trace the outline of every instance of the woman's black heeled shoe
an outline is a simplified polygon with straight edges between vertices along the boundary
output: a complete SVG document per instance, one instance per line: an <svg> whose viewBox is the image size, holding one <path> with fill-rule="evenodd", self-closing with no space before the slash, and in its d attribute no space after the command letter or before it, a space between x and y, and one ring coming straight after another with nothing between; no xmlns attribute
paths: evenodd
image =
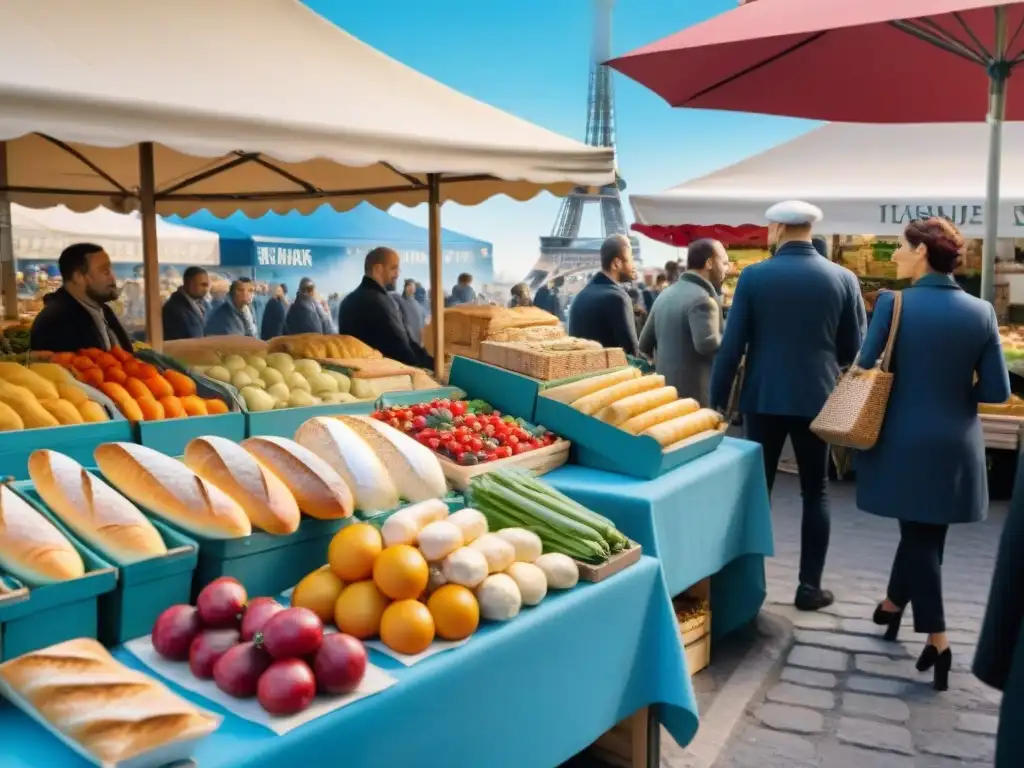
<svg viewBox="0 0 1024 768"><path fill-rule="evenodd" d="M926 644L916 663L916 669L920 672L925 672L935 666L940 656L936 647L930 644Z"/></svg>
<svg viewBox="0 0 1024 768"><path fill-rule="evenodd" d="M895 641L898 635L903 614L903 610L893 611L884 610L881 603L876 608L873 615L873 622L878 625L887 627L884 636L885 641Z"/></svg>
<svg viewBox="0 0 1024 768"><path fill-rule="evenodd" d="M937 691L947 691L949 686L949 676L952 664L952 656L951 651L948 647L943 652L934 654L935 656L933 676L933 688ZM934 651L934 647L928 646Z"/></svg>

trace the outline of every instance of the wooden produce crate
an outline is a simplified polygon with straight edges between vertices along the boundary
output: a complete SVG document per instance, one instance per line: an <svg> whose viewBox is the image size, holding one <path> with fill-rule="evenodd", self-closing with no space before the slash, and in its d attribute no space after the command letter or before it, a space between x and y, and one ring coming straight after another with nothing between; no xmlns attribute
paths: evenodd
<svg viewBox="0 0 1024 768"><path fill-rule="evenodd" d="M567 338L536 342L500 342L486 341L481 344L481 361L542 381L549 381L569 378L622 366L626 364L625 352L620 348L606 349L593 342L577 339Z"/></svg>
<svg viewBox="0 0 1024 768"><path fill-rule="evenodd" d="M1018 449L1020 428L1024 423L1024 418L1012 415L995 415L983 413L980 416L985 444L986 448L1015 451Z"/></svg>
<svg viewBox="0 0 1024 768"><path fill-rule="evenodd" d="M480 344L485 341L513 341L542 340L563 337L565 333L557 318L535 307L516 308L512 309L481 305L460 305L444 309L444 342L445 352L480 359ZM432 323L428 321L423 334L424 342L428 352L434 355Z"/></svg>
<svg viewBox="0 0 1024 768"><path fill-rule="evenodd" d="M602 762L621 768L648 768L648 709L645 707L624 720L605 733L588 750Z"/></svg>
<svg viewBox="0 0 1024 768"><path fill-rule="evenodd" d="M511 468L531 471L538 476L553 471L567 462L571 445L570 441L562 439L551 445L515 456L483 462L475 465L465 465L457 464L444 456L435 454L450 485L457 491L463 491L467 489L473 477L502 468Z"/></svg>
<svg viewBox="0 0 1024 768"><path fill-rule="evenodd" d="M673 602L679 624L681 639L685 649L688 671L692 676L709 666L711 653L711 626L710 579L706 578L675 598Z"/></svg>
<svg viewBox="0 0 1024 768"><path fill-rule="evenodd" d="M642 555L642 549L641 545L630 540L630 548L613 555L606 561L598 565L583 562L579 560L575 560L579 570L580 580L595 583L602 581L632 565L639 561Z"/></svg>

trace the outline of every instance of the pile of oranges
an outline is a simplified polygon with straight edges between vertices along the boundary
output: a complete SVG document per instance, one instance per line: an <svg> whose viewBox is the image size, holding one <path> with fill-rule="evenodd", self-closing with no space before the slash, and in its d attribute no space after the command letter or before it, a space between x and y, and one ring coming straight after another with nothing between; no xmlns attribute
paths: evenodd
<svg viewBox="0 0 1024 768"><path fill-rule="evenodd" d="M82 349L75 353L65 352L53 354L49 361L69 369L77 379L100 390L113 401L127 420L135 422L227 413L229 409L225 402L217 398L203 398L198 396L195 382L187 375L171 370L162 372L153 365L140 360L121 348L115 347L109 352L96 348Z"/></svg>
<svg viewBox="0 0 1024 768"><path fill-rule="evenodd" d="M306 576L296 587L292 596L292 605L305 607L315 612L326 623L334 623L340 631L363 640L379 637L386 646L402 654L415 655L427 649L436 637L454 641L465 639L477 630L480 618L478 602L472 591L460 585L446 584L431 590L429 566L418 549L405 544L384 548L380 532L372 524L349 524L336 534L329 547L328 564Z"/></svg>

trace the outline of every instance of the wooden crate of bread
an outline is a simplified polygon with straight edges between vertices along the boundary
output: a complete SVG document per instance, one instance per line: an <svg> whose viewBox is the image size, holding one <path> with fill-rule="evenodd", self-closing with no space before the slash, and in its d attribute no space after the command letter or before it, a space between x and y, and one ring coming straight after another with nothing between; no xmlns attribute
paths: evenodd
<svg viewBox="0 0 1024 768"><path fill-rule="evenodd" d="M267 352L283 352L298 358L327 359L379 359L383 357L381 353L353 336L334 334L315 334L311 333L277 337L270 340L267 344Z"/></svg>
<svg viewBox="0 0 1024 768"><path fill-rule="evenodd" d="M710 578L705 578L674 599L673 603L687 660L688 671L692 676L709 666L711 649L711 627Z"/></svg>
<svg viewBox="0 0 1024 768"><path fill-rule="evenodd" d="M552 381L604 370L616 365L625 365L625 355L622 349L605 349L597 342L569 337L559 339L528 342L502 342L486 341L481 344L481 361L542 381ZM609 359L620 362L609 364Z"/></svg>
<svg viewBox="0 0 1024 768"><path fill-rule="evenodd" d="M462 305L445 309L444 318L444 341L446 354L456 353L480 360L480 344L485 341L539 341L565 336L564 330L556 317L535 307L508 308L478 305ZM427 351L434 355L432 323L428 322L423 334Z"/></svg>

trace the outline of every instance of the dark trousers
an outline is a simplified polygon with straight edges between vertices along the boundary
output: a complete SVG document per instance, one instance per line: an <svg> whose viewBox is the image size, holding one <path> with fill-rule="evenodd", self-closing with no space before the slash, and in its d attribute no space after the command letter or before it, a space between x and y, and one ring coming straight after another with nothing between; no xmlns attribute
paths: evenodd
<svg viewBox="0 0 1024 768"><path fill-rule="evenodd" d="M913 606L914 628L917 633L938 633L946 631L942 594L941 569L948 526L906 521L899 521L901 536L894 560L887 592L889 600L902 610L910 602Z"/></svg>
<svg viewBox="0 0 1024 768"><path fill-rule="evenodd" d="M812 419L799 417L761 414L744 414L744 420L746 437L762 446L768 490L772 490L780 457L787 437L791 439L798 468L803 508L802 516L799 582L805 586L820 588L830 538L830 518L827 494L828 445L809 430Z"/></svg>

